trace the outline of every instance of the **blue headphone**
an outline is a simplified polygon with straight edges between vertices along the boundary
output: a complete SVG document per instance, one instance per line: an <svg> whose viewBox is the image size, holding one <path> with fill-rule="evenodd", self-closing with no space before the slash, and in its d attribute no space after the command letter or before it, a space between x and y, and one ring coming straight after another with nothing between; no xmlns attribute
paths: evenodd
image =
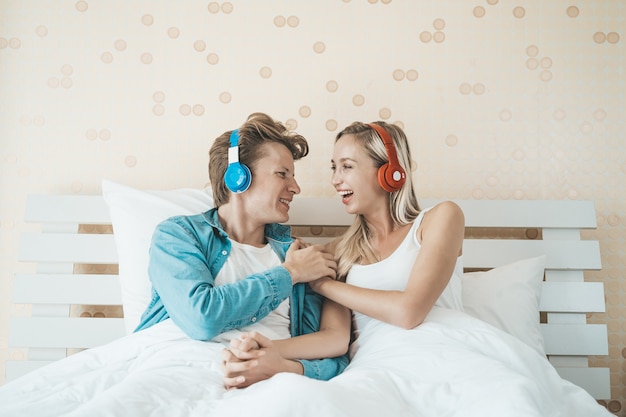
<svg viewBox="0 0 626 417"><path fill-rule="evenodd" d="M240 193L245 191L249 188L251 181L251 174L250 170L246 165L239 162L239 148L238 143L240 138L238 128L232 131L230 138L230 146L228 152L228 166L224 176L224 180L227 187L231 192Z"/></svg>

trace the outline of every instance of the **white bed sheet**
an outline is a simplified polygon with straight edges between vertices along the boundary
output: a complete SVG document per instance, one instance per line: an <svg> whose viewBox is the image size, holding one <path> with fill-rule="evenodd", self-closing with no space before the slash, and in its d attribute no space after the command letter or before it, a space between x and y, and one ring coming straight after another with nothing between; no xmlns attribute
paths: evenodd
<svg viewBox="0 0 626 417"><path fill-rule="evenodd" d="M374 320L362 330L353 348L353 359L344 373L328 382L317 381L293 374L281 374L246 389L226 391L222 386L219 359L222 345L190 340L169 320L101 347L82 352L31 373L0 388L0 416L134 416L233 416L237 415L272 416L423 416L512 417L516 416L569 417L612 416L582 389L562 379L544 357L514 337L464 313L435 308L422 325L409 332Z"/></svg>

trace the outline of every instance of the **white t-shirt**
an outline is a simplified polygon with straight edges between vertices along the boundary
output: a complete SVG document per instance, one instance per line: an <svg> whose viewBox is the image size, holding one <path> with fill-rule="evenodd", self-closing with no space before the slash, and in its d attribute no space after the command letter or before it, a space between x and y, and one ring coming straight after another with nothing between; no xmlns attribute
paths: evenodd
<svg viewBox="0 0 626 417"><path fill-rule="evenodd" d="M215 286L232 283L245 278L249 275L270 269L281 264L281 260L268 244L261 248L236 242L231 240L232 248L230 255L215 278ZM229 344L230 340L238 336L243 332L248 332L254 330L273 340L290 338L290 331L289 298L287 298L272 312L261 320L251 325L225 332L215 337L213 341Z"/></svg>

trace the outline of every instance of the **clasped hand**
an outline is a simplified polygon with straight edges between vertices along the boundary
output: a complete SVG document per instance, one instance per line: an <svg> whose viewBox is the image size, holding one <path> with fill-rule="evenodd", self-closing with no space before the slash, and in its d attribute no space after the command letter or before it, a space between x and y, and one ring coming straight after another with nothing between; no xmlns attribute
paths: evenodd
<svg viewBox="0 0 626 417"><path fill-rule="evenodd" d="M240 337L231 340L229 348L222 351L222 366L224 386L228 389L243 388L269 378L277 373L287 371L296 371L302 367L298 362L288 360L282 357L275 345L271 340L257 332L243 333Z"/></svg>

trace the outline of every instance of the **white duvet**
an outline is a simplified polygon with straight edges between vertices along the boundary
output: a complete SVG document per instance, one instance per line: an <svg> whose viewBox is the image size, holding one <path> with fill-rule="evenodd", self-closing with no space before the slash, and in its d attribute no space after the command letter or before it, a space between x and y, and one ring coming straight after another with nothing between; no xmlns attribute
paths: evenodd
<svg viewBox="0 0 626 417"><path fill-rule="evenodd" d="M325 416L424 416L573 417L612 416L582 389L560 378L546 359L515 338L461 312L434 308L424 323L415 329L407 331L373 320L361 332L353 347L354 357L345 372L329 382L316 381L298 375L281 374L246 389L226 391L222 388L219 361L222 345L190 340L169 320L144 331L123 338L101 347L82 352L31 373L0 388L0 416L40 417L49 416L256 416Z"/></svg>

